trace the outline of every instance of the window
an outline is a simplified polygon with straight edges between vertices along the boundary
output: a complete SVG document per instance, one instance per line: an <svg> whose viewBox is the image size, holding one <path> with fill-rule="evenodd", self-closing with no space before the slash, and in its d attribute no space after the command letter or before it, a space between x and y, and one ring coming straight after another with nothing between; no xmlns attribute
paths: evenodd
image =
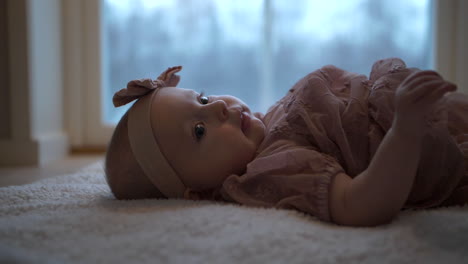
<svg viewBox="0 0 468 264"><path fill-rule="evenodd" d="M350 71L368 74L373 60L393 56L402 57L411 66L436 69L447 79L458 84L460 91L468 92L467 58L468 32L465 27L468 23L468 1L462 0L445 1L441 0L342 0L316 1L298 0L292 1L268 0L83 0L61 2L63 8L64 66L66 126L72 148L101 148L107 145L117 121L126 109L113 108L111 99L114 92L124 87L129 80L144 77L154 77L167 67L180 64L184 66L180 86L211 94L228 93L240 97L256 111L263 111L276 100L282 97L294 82L306 74L326 64L333 64ZM142 25L138 30L134 25ZM155 35L154 30L161 33Z"/></svg>
<svg viewBox="0 0 468 264"><path fill-rule="evenodd" d="M293 1L268 0L223 1L216 0L103 0L102 9L103 94L101 101L104 121L114 125L128 108L114 108L111 101L113 93L124 87L129 80L140 78L154 78L169 66L184 65L180 86L211 94L231 94L242 99L255 111L264 111L277 100L302 76L326 64L333 64L348 70L368 75L371 65L375 60L388 57L402 57L411 67L432 68L432 27L432 2L428 0L353 0L345 1L297 0Z"/></svg>

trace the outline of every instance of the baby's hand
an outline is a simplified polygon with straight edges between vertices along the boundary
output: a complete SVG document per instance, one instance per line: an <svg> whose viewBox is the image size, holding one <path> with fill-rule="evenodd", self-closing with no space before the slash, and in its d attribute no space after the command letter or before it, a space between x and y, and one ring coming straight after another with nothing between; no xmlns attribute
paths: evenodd
<svg viewBox="0 0 468 264"><path fill-rule="evenodd" d="M433 71L425 70L427 71L418 71L408 76L400 85L396 91L395 98L396 109L395 110L395 121L394 126L400 129L404 129L406 133L421 134L421 130L426 128L426 123L425 116L447 92L456 91L456 85L446 81L437 73Z"/></svg>

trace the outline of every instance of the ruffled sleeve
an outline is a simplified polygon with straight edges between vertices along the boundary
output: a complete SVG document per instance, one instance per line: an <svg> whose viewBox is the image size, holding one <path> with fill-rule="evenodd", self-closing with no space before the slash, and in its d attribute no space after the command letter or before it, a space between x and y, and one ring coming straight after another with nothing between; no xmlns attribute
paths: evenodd
<svg viewBox="0 0 468 264"><path fill-rule="evenodd" d="M294 209L313 215L324 221L331 221L329 209L329 189L334 176L344 171L336 160L327 155L303 146L297 146L292 141L280 140L262 152L260 156L250 163L245 174L240 176L236 175L229 176L222 185L221 194L226 200L252 206L270 207Z"/></svg>

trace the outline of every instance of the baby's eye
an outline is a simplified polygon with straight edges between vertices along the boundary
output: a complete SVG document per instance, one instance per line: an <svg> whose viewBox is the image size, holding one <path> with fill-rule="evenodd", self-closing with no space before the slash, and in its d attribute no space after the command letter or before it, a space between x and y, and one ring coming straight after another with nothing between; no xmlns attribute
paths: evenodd
<svg viewBox="0 0 468 264"><path fill-rule="evenodd" d="M205 128L203 124L199 123L200 124L196 124L194 128L194 133L197 140L197 141L201 139L204 136L205 132Z"/></svg>
<svg viewBox="0 0 468 264"><path fill-rule="evenodd" d="M203 104L208 104L209 100L208 97L204 96L200 97L200 102Z"/></svg>
<svg viewBox="0 0 468 264"><path fill-rule="evenodd" d="M206 96L205 96L203 92L202 92L199 97L200 103L204 105L209 103L209 98Z"/></svg>

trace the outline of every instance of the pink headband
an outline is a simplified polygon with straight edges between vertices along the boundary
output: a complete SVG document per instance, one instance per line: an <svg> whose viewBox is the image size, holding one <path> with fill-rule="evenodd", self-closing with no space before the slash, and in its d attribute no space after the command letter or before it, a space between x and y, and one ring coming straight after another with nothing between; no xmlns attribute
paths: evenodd
<svg viewBox="0 0 468 264"><path fill-rule="evenodd" d="M157 88L176 86L181 78L175 74L183 68L180 66L169 68L159 76L156 80L146 79L135 80L131 81L127 84L127 88L122 89L114 94L113 101L115 108L124 105L134 100L138 99L129 111L128 122L128 132L131 148L135 158L145 174L158 189L163 194L169 198L183 198L186 188L173 168L160 149L157 140L153 134L153 129L151 125L151 107L154 97L160 89Z"/></svg>

